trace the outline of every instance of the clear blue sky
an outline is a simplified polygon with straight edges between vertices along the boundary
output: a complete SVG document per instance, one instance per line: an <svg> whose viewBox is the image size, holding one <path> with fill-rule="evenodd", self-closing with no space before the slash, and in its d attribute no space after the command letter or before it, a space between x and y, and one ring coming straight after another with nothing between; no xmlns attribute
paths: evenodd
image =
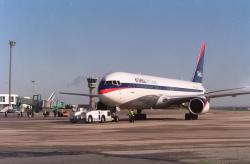
<svg viewBox="0 0 250 164"><path fill-rule="evenodd" d="M36 91L41 93L45 99L53 90L60 91L87 92L86 82L81 80L90 75L100 77L110 71L123 71L161 76L189 80L193 74L194 69L201 42L206 42L205 75L204 84L208 90L212 90L250 85L250 1L245 0L149 0L48 0L0 0L0 93L8 93L8 71L9 53L8 40L13 39L18 43L13 50L13 91L20 95L30 96L32 92L31 80L36 80ZM229 98L212 101L216 105L250 105L250 96L243 96L236 98ZM80 97L58 96L67 102L87 102L85 98Z"/></svg>

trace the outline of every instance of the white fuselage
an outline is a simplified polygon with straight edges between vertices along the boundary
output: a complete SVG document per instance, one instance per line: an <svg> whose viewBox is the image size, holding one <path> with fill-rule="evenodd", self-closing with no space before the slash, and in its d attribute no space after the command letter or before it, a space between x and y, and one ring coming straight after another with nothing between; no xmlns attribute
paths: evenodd
<svg viewBox="0 0 250 164"><path fill-rule="evenodd" d="M171 79L158 77L145 75L128 73L122 72L116 72L107 75L103 78L99 85L98 92L99 90L99 96L102 102L110 106L118 106L121 108L162 108L167 107L167 100L172 100L170 99L186 96L198 96L204 94L205 90L201 83L198 83L187 81Z"/></svg>

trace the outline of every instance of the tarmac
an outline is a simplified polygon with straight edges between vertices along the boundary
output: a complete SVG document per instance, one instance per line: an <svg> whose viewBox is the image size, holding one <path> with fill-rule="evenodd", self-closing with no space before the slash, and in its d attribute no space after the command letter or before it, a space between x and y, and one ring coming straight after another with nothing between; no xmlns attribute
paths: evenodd
<svg viewBox="0 0 250 164"><path fill-rule="evenodd" d="M187 164L195 163L200 164L211 164L216 163L220 164L229 163L246 164L250 163L250 111L225 111L212 109L209 113L199 116L199 120L184 120L184 116L185 110L145 110L149 119L142 121L136 121L130 124L126 119L126 112L121 112L122 121L117 123L113 122L88 124L82 123L73 124L69 122L68 118L56 118L50 117L44 118L40 115L33 118L18 118L13 113L6 118L2 114L0 117L0 139L1 143L0 150L0 164L38 164L42 163L65 164L71 163L106 164L114 163L125 164L129 163L138 164L147 164L151 163L158 164L174 163Z"/></svg>

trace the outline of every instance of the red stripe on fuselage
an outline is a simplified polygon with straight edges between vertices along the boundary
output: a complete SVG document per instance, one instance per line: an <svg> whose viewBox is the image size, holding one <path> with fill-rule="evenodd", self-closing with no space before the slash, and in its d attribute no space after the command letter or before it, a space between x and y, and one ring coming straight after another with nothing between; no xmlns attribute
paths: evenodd
<svg viewBox="0 0 250 164"><path fill-rule="evenodd" d="M107 88L109 89L105 89L99 90L99 94L103 94L108 93L114 91L121 90L122 89L126 89L124 88Z"/></svg>

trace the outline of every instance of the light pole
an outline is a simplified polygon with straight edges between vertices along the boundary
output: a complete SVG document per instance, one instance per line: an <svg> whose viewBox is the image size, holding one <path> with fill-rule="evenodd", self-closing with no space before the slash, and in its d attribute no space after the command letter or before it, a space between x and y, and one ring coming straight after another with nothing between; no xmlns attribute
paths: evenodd
<svg viewBox="0 0 250 164"><path fill-rule="evenodd" d="M9 68L9 110L11 106L11 72L12 58L12 49L16 44L16 42L14 41L9 40L10 52ZM5 114L5 117L7 117L7 111Z"/></svg>

